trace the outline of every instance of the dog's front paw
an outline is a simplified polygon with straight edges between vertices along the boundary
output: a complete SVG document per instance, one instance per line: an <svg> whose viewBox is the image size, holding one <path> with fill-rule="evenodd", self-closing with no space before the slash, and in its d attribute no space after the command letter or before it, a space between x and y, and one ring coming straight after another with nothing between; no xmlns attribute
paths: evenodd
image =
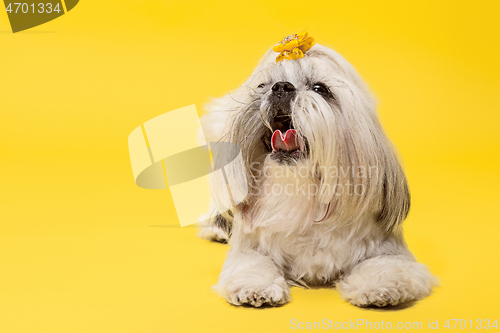
<svg viewBox="0 0 500 333"><path fill-rule="evenodd" d="M381 307L389 305L396 305L412 301L421 299L430 294L433 286L437 282L424 265L418 263L410 260L403 256L380 256L366 260L355 266L351 273L340 281L337 286L343 298L352 304L358 306L363 307L371 305Z"/></svg>
<svg viewBox="0 0 500 333"><path fill-rule="evenodd" d="M290 290L283 278L277 278L273 284L267 285L253 285L251 284L239 287L235 286L226 289L225 297L228 302L234 305L242 305L247 304L256 307L260 307L264 305L275 306L283 305L289 301L290 297Z"/></svg>
<svg viewBox="0 0 500 333"><path fill-rule="evenodd" d="M406 302L413 299L413 297L407 297L410 295L405 295L398 290L394 288L389 289L387 288L379 288L381 289L368 290L356 289L349 292L344 291L343 298L347 301L356 306L360 307L375 306L380 307L384 307L390 305L395 305Z"/></svg>

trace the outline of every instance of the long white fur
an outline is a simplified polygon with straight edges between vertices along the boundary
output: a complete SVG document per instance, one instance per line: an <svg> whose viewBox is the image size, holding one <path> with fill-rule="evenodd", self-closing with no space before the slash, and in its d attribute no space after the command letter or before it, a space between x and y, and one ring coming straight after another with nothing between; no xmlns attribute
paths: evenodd
<svg viewBox="0 0 500 333"><path fill-rule="evenodd" d="M270 50L263 58L250 78L236 91L214 102L209 108L209 114L201 120L207 141L229 141L240 145L246 157L248 183L254 191L226 217L232 219L231 246L218 283L215 287L228 302L235 305L248 304L255 306L285 304L290 298L289 285L312 285L321 284L336 285L343 298L357 306L383 306L421 299L430 294L436 281L424 265L417 263L405 243L400 226L408 211L410 199L405 176L398 159L379 122L374 99L353 67L338 53L317 43L302 59L275 63L276 54ZM310 149L308 157L287 168L286 176L282 176L283 166L274 161L264 149L260 138L269 125L269 97L272 84L287 80L297 88L297 95L291 106L292 121L298 133L308 140ZM353 170L375 166L377 172L368 178L350 172L332 177L327 170L333 166ZM364 191L362 195L332 194L331 188L347 183L362 185ZM335 97L335 102L328 101L307 87L312 81L326 84ZM203 238L220 237L225 234L212 225L210 232L202 231ZM274 187L291 189L290 194L277 194L270 190ZM298 174L300 167L310 171L306 178ZM317 193L301 192L300 188L317 188ZM255 170L252 163L259 165ZM257 88L263 82L265 87Z"/></svg>

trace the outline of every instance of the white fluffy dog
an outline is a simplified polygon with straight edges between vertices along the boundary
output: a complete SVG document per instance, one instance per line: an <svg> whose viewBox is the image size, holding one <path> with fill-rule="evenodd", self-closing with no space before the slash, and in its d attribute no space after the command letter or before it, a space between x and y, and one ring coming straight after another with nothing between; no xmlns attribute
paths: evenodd
<svg viewBox="0 0 500 333"><path fill-rule="evenodd" d="M229 303L236 305L282 305L290 300L290 285L301 286L323 285L335 286L345 300L357 306L387 306L420 299L430 294L435 280L426 267L417 262L405 243L401 227L410 207L410 197L405 175L394 151L379 122L375 103L363 81L352 66L338 52L314 43L296 58L290 57L277 61L277 53L272 50L267 52L249 79L236 91L216 101L202 120L206 138L210 141L232 142L240 147L244 162L249 192L244 201L229 211L214 215L211 226L202 230L201 237L222 241L227 240L231 246L216 288ZM290 37L281 44L290 42Z"/></svg>

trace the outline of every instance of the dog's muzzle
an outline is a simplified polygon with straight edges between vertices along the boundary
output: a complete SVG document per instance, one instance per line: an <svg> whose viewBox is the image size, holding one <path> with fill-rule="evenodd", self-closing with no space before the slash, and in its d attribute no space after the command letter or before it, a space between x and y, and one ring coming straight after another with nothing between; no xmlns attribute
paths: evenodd
<svg viewBox="0 0 500 333"><path fill-rule="evenodd" d="M293 126L291 115L291 104L295 98L296 94L296 89L294 85L289 82L278 82L273 85L271 94L269 96L269 102L270 106L269 113L270 121L269 123L271 127L262 138L263 143L273 159L284 162L300 158L304 155L305 149L305 143L299 134Z"/></svg>

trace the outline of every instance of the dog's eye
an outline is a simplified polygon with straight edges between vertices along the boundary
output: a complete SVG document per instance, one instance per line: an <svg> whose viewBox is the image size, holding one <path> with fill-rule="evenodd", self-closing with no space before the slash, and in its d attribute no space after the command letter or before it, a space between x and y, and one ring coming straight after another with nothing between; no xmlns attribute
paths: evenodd
<svg viewBox="0 0 500 333"><path fill-rule="evenodd" d="M330 93L328 89L324 84L320 83L315 83L313 86L313 90L318 93L322 95L329 95L329 93Z"/></svg>
<svg viewBox="0 0 500 333"><path fill-rule="evenodd" d="M257 88L264 88L265 87L265 83L262 83L258 85Z"/></svg>

